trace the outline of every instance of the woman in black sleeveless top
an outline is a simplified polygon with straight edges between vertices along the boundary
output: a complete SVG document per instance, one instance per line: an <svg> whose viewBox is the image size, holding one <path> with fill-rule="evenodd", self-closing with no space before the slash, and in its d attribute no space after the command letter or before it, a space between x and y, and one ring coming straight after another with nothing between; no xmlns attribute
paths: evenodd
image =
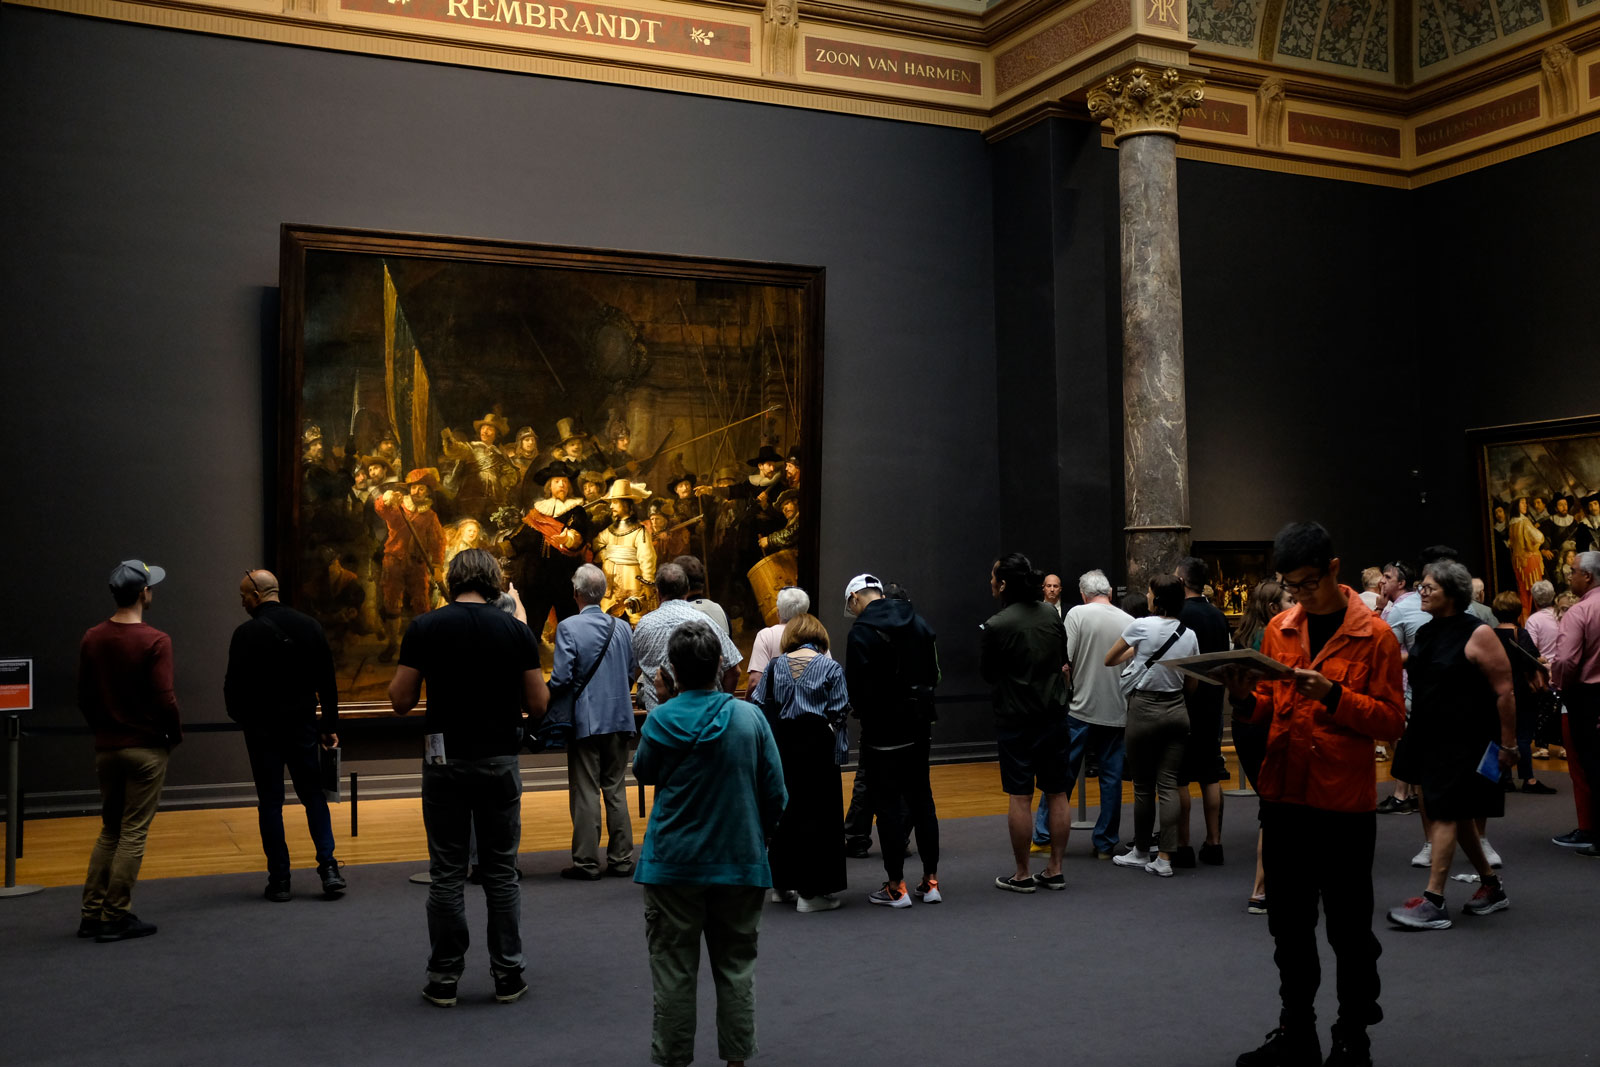
<svg viewBox="0 0 1600 1067"><path fill-rule="evenodd" d="M1471 600L1471 578L1459 563L1439 560L1426 568L1418 592L1431 619L1417 631L1416 644L1405 665L1412 687L1412 718L1407 734L1409 779L1422 787L1422 809L1431 845L1431 868L1427 892L1388 912L1391 922L1414 929L1443 929L1452 925L1444 905L1444 889L1457 843L1482 878L1482 889L1463 907L1468 914L1483 915L1509 907L1509 900L1484 851L1479 820L1504 815L1504 794L1499 784L1500 770L1515 761L1515 711L1510 664L1492 629L1465 611ZM1491 742L1503 744L1491 778L1479 773L1478 769Z"/></svg>

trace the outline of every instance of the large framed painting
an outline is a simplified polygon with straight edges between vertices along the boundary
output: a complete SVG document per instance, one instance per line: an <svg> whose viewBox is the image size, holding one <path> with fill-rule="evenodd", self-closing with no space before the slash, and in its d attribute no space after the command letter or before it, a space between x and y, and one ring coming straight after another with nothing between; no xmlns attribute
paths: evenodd
<svg viewBox="0 0 1600 1067"><path fill-rule="evenodd" d="M573 612L571 573L584 562L596 562L609 578L604 610L633 621L656 606L655 568L683 554L702 561L709 596L724 607L735 641L747 651L760 627L775 621L775 592L792 584L816 590L824 272L819 268L288 225L282 229L277 564L289 599L321 620L335 649L341 697L354 708L383 706L402 632L412 617L442 605L447 564L462 549L481 546L500 557L547 648L556 621Z"/></svg>
<svg viewBox="0 0 1600 1067"><path fill-rule="evenodd" d="M1207 562L1211 576L1209 598L1215 606L1232 620L1241 617L1255 587L1260 581L1276 576L1271 567L1272 541L1196 541L1191 546L1191 554Z"/></svg>
<svg viewBox="0 0 1600 1067"><path fill-rule="evenodd" d="M1478 470L1478 512L1482 530L1488 600L1503 591L1515 591L1521 597L1524 614L1533 611L1532 588L1539 581L1550 581L1557 596L1567 593L1576 554L1600 548L1600 414L1569 419L1476 429L1468 432Z"/></svg>

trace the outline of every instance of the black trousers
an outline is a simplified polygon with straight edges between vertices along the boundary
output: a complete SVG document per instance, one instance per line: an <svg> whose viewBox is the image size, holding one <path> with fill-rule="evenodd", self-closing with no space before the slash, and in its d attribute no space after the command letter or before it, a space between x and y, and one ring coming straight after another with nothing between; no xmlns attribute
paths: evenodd
<svg viewBox="0 0 1600 1067"><path fill-rule="evenodd" d="M868 771L869 805L877 814L884 867L890 883L897 883L904 878L905 844L914 825L924 871L935 875L939 858L939 835L936 811L929 776L930 741L925 740L900 748L885 750L862 748L861 763Z"/></svg>
<svg viewBox="0 0 1600 1067"><path fill-rule="evenodd" d="M1372 872L1376 832L1376 813L1332 812L1300 805L1261 802L1263 868L1270 899L1267 922L1275 943L1274 958L1280 974L1281 1022L1292 1025L1314 1025L1314 1001L1321 979L1316 938L1319 901L1325 918L1325 936L1336 957L1339 1023L1359 1029L1380 1021L1378 961L1382 949L1372 930L1374 899Z"/></svg>
<svg viewBox="0 0 1600 1067"><path fill-rule="evenodd" d="M1573 683L1562 690L1562 699L1568 711L1568 723L1575 755L1590 785L1590 807L1591 825L1600 826L1600 793L1600 685Z"/></svg>

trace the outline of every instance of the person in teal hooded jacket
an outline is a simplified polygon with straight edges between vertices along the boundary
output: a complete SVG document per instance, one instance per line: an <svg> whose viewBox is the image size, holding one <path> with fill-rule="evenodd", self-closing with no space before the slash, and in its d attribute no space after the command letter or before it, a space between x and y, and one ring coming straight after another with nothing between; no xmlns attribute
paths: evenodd
<svg viewBox="0 0 1600 1067"><path fill-rule="evenodd" d="M772 884L765 847L787 804L780 754L770 728L758 707L716 689L722 643L710 623L693 620L682 623L669 639L668 656L680 692L651 711L642 728L633 766L638 782L656 786L655 800L633 880L644 886L647 938L654 991L651 1062L667 1067L682 1067L693 1060L700 939L704 936L716 988L719 1056L736 1067L755 1054L754 969L763 892Z"/></svg>

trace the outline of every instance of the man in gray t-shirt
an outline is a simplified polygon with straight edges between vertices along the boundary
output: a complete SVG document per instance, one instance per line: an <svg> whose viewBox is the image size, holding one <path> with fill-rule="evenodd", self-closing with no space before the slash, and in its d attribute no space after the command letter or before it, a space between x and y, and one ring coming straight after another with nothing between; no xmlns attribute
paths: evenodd
<svg viewBox="0 0 1600 1067"><path fill-rule="evenodd" d="M1104 667L1106 655L1133 618L1111 602L1113 588L1103 572L1094 569L1080 576L1078 587L1083 602L1067 611L1064 621L1071 674L1072 695L1068 718L1070 774L1075 783L1086 752L1093 752L1098 764L1100 811L1092 836L1096 859L1110 859L1119 841L1126 716L1126 703L1119 686L1120 668ZM1036 820L1034 842L1049 843L1048 827Z"/></svg>

